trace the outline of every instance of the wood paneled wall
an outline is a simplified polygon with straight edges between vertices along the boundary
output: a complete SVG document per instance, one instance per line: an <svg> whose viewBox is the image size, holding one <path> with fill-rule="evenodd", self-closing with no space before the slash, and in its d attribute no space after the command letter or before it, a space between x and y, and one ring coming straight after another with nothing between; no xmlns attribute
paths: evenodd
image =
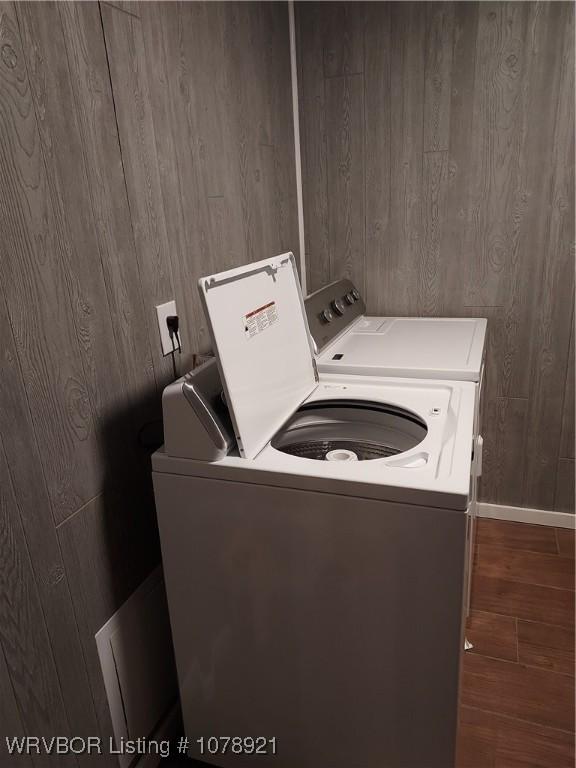
<svg viewBox="0 0 576 768"><path fill-rule="evenodd" d="M352 278L366 297L369 313L391 315L479 316L488 318L488 374L484 423L486 455L481 493L484 501L574 512L574 220L574 7L570 2L343 3L303 2L296 5L306 256L310 291L344 274Z"/></svg>
<svg viewBox="0 0 576 768"><path fill-rule="evenodd" d="M108 735L110 723L93 635L156 564L159 557L147 448L140 445L160 415L160 393L172 374L170 361L161 357L154 306L175 296L183 326L182 370L189 365L192 353L206 349L207 339L195 283L201 275L282 252L298 245L287 5L282 3L20 3L0 3L0 593L0 735ZM93 760L35 757L33 764L86 764Z"/></svg>

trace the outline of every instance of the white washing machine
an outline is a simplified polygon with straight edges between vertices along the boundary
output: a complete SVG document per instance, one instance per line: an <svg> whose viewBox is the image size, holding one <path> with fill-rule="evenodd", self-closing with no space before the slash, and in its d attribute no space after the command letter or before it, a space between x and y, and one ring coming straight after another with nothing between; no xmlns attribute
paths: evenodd
<svg viewBox="0 0 576 768"><path fill-rule="evenodd" d="M377 317L365 315L366 308L360 292L349 279L341 279L321 288L306 298L305 307L319 371L325 373L388 377L412 377L428 379L444 379L474 382L477 388L472 451L474 457L472 502L469 512L466 608L468 614L470 603L471 573L473 564L478 482L482 472L483 439L481 432L487 320L483 318Z"/></svg>
<svg viewBox="0 0 576 768"><path fill-rule="evenodd" d="M305 307L320 372L410 377L472 381L480 385L483 373L487 320L483 318L375 317L365 316L365 304L358 290L348 279L342 279L334 282L308 296L305 301Z"/></svg>
<svg viewBox="0 0 576 768"><path fill-rule="evenodd" d="M446 768L453 765L457 724L459 666L463 637L467 515L472 499L472 441L477 392L475 382L318 373L293 257L285 255L200 280L200 287L217 359L167 387L163 399L166 446L153 456L153 476L166 584L189 755L218 766L276 766L280 768Z"/></svg>

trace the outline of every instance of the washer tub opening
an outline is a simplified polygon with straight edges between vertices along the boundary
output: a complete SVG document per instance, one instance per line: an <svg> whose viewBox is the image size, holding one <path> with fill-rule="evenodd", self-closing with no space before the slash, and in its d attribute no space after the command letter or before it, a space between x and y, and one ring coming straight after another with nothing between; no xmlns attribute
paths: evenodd
<svg viewBox="0 0 576 768"><path fill-rule="evenodd" d="M415 413L391 404L359 400L333 399L310 402L302 405L272 440L272 446L279 451L299 457L316 460L347 461L381 459L399 454L418 446L428 433L426 423Z"/></svg>

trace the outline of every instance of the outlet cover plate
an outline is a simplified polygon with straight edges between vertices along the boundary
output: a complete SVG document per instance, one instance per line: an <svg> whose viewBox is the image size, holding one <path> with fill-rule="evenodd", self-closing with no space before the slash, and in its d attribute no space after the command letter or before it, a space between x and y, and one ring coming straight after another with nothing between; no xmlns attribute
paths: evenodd
<svg viewBox="0 0 576 768"><path fill-rule="evenodd" d="M164 356L172 353L173 349L172 341L170 338L168 328L166 322L166 317L177 314L176 302L173 300L156 306L162 351ZM174 343L175 348L177 349L178 344L175 338ZM182 340L182 334L180 329L179 334Z"/></svg>

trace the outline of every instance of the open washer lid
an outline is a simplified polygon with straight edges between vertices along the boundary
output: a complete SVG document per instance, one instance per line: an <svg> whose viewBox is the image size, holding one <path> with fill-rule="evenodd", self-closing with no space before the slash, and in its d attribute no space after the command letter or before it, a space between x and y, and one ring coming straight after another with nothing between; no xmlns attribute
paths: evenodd
<svg viewBox="0 0 576 768"><path fill-rule="evenodd" d="M315 388L318 380L305 311L293 254L286 254L199 279L199 289L209 327L240 454L247 458L254 458Z"/></svg>

